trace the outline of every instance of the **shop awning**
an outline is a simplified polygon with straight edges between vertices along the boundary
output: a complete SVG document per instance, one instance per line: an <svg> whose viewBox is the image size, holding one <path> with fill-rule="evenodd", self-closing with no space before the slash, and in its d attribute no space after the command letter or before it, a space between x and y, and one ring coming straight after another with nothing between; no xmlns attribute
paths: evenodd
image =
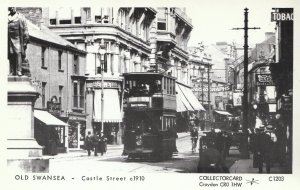
<svg viewBox="0 0 300 190"><path fill-rule="evenodd" d="M104 89L103 93L104 93L103 115L103 122L108 122L113 123L118 122L122 122L121 114L120 109L120 100L117 89ZM94 103L93 120L96 122L101 122L101 90L96 89L94 92Z"/></svg>
<svg viewBox="0 0 300 190"><path fill-rule="evenodd" d="M176 89L179 89L176 91L181 91L183 95L187 101L190 106L191 106L193 110L191 111L201 111L199 110L205 111L204 107L201 104L197 99L190 88L184 86L179 84L176 84Z"/></svg>
<svg viewBox="0 0 300 190"><path fill-rule="evenodd" d="M197 99L190 88L180 85L179 86L184 93L184 94L189 102L193 108L194 110L201 111L199 110L205 111L204 107L201 104Z"/></svg>
<svg viewBox="0 0 300 190"><path fill-rule="evenodd" d="M230 114L230 113L226 111L214 110L216 113L223 115L232 116L232 114Z"/></svg>
<svg viewBox="0 0 300 190"><path fill-rule="evenodd" d="M63 126L68 125L68 124L60 120L54 116L49 113L49 112L41 110L34 110L34 117L36 118L47 125L53 125L58 126L56 125Z"/></svg>
<svg viewBox="0 0 300 190"><path fill-rule="evenodd" d="M179 84L176 83L176 93L177 91L176 97L176 101L177 105L176 110L178 112L190 111L194 111L193 107L190 104L186 98L182 91L179 87Z"/></svg>

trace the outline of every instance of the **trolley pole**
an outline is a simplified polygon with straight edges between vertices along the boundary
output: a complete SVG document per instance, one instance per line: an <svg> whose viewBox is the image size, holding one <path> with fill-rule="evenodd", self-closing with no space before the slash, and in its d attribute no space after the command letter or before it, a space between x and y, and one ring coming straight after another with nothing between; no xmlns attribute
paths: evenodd
<svg viewBox="0 0 300 190"><path fill-rule="evenodd" d="M248 46L248 30L251 29L260 29L259 27L255 27L251 28L248 27L248 8L245 8L244 11L244 28L233 28L233 30L244 30L244 82L243 99L242 103L243 115L243 125L242 132L243 132L241 144L241 158L243 159L247 159L249 158L248 145L247 147L248 141L247 135L248 133Z"/></svg>

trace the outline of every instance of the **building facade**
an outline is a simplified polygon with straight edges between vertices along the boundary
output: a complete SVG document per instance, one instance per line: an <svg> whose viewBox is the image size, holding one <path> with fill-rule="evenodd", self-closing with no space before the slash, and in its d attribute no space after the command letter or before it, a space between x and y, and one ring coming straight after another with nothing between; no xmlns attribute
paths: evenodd
<svg viewBox="0 0 300 190"><path fill-rule="evenodd" d="M191 20L187 16L184 9L163 7L159 8L143 7L118 7L84 7L80 8L42 8L42 16L41 21L54 32L70 42L79 49L87 52L85 69L86 85L84 89L86 96L86 130L104 133L108 138L110 143L121 142L122 131L123 107L123 80L122 73L154 71L159 72L166 72L175 77L184 84L189 85L188 60L188 55L186 48L192 28ZM78 77L72 77L77 81Z"/></svg>
<svg viewBox="0 0 300 190"><path fill-rule="evenodd" d="M232 73L232 63L236 55L236 51L232 45L225 42L218 42L220 43L205 46L201 43L198 47L190 47L189 50L190 55L189 64L191 80L193 88L194 93L198 99L204 106L206 110L206 114L201 117L205 122L205 126L209 129L210 128L206 126L211 126L211 123L215 123L219 122L216 116L221 114L225 117L232 115L226 111L226 107L230 99L232 99L232 86L230 83L230 76Z"/></svg>
<svg viewBox="0 0 300 190"><path fill-rule="evenodd" d="M79 126L76 119L74 119L72 115L77 114L86 116L85 111L84 92L81 93L82 96L80 104L82 106L82 110L78 112L76 108L75 99L73 95L74 90L73 83L77 80L75 76L84 76L84 70L86 55L84 51L78 49L72 44L56 34L43 25L41 25L39 21L41 17L40 13L42 12L42 8L19 8L17 11L23 13L28 20L27 22L30 38L30 42L27 47L26 53L26 57L30 66L31 77L32 83L36 90L40 95L35 104L35 109L51 113L47 116L45 121L40 121L38 116L35 122L36 127L40 124L47 125L47 117L52 117L50 114L69 124L69 125L52 126L56 131L55 135L58 139L57 144L59 152L64 152L71 148L80 148L80 145L83 145L83 141L80 141L84 135L80 133L80 129L85 127L85 118L82 119L82 125ZM81 77L82 81L82 88L85 88L85 79ZM48 113L42 112L44 114Z"/></svg>

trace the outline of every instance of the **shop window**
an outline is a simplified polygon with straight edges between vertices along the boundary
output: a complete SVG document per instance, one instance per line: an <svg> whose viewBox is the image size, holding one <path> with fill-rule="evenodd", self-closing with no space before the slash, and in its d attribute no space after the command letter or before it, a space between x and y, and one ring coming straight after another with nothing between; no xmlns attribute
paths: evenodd
<svg viewBox="0 0 300 190"><path fill-rule="evenodd" d="M80 148L83 148L84 143L86 135L86 128L85 124L81 124L80 131L80 141L79 145L80 143Z"/></svg>
<svg viewBox="0 0 300 190"><path fill-rule="evenodd" d="M68 132L68 147L71 148L78 148L78 143L79 145L78 140L78 124L74 122L70 122L70 124Z"/></svg>

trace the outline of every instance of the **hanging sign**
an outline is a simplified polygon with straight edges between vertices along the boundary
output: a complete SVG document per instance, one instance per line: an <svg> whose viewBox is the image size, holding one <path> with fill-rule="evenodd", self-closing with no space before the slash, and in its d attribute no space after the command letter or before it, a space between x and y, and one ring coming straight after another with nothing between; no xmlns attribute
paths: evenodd
<svg viewBox="0 0 300 190"><path fill-rule="evenodd" d="M273 80L272 79L271 74L256 74L256 85L259 86L274 86Z"/></svg>
<svg viewBox="0 0 300 190"><path fill-rule="evenodd" d="M241 106L242 104L242 93L240 92L237 92L233 93L233 105L236 106Z"/></svg>

